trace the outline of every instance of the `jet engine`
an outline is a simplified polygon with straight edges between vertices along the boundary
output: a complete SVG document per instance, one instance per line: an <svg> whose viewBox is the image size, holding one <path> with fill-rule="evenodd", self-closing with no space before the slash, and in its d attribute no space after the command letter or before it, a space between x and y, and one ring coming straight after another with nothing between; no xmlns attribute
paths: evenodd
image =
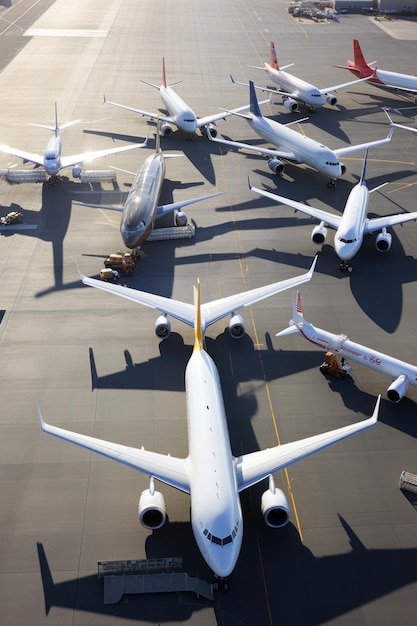
<svg viewBox="0 0 417 626"><path fill-rule="evenodd" d="M182 227L187 226L188 219L186 214L182 211L181 210L177 212L175 216L175 222L176 226L180 226Z"/></svg>
<svg viewBox="0 0 417 626"><path fill-rule="evenodd" d="M273 477L269 476L269 489L263 493L261 499L261 510L265 523L272 528L279 528L284 526L288 523L290 511L286 497L282 490L276 488Z"/></svg>
<svg viewBox="0 0 417 626"><path fill-rule="evenodd" d="M409 384L409 380L406 376L402 374L395 380L393 382L389 387L387 391L387 395L390 401L397 403L402 399L406 392Z"/></svg>
<svg viewBox="0 0 417 626"><path fill-rule="evenodd" d="M338 101L336 96L332 95L328 95L326 101L327 99L327 103L332 106L336 106L336 105Z"/></svg>
<svg viewBox="0 0 417 626"><path fill-rule="evenodd" d="M325 240L327 235L327 230L325 226L324 227L324 222L320 222L320 224L314 227L314 228L311 235L311 239L314 243L318 244L322 244Z"/></svg>
<svg viewBox="0 0 417 626"><path fill-rule="evenodd" d="M272 172L273 172L278 175L284 172L285 168L285 164L281 161L279 159L273 158L268 161L268 166Z"/></svg>
<svg viewBox="0 0 417 626"><path fill-rule="evenodd" d="M345 174L347 170L346 166L342 163L340 163L341 167L341 174L343 175Z"/></svg>
<svg viewBox="0 0 417 626"><path fill-rule="evenodd" d="M381 233L378 234L375 243L376 249L381 252L384 252L390 250L392 242L392 235L384 228Z"/></svg>
<svg viewBox="0 0 417 626"><path fill-rule="evenodd" d="M242 337L245 333L245 325L243 320L240 315L232 314L229 324L229 332L232 337L237 339Z"/></svg>
<svg viewBox="0 0 417 626"><path fill-rule="evenodd" d="M286 98L283 103L285 108L287 108L289 111L294 112L298 109L298 102L291 98Z"/></svg>
<svg viewBox="0 0 417 626"><path fill-rule="evenodd" d="M155 323L155 333L158 338L162 339L166 339L170 335L171 329L171 325L168 319L165 315L160 315L157 319Z"/></svg>
<svg viewBox="0 0 417 626"><path fill-rule="evenodd" d="M165 123L161 125L160 130L160 134L165 137L170 135L174 132L173 131L172 127L168 124Z"/></svg>
<svg viewBox="0 0 417 626"><path fill-rule="evenodd" d="M79 178L81 177L82 169L79 165L75 165L74 167L73 165L72 174L73 178Z"/></svg>
<svg viewBox="0 0 417 626"><path fill-rule="evenodd" d="M214 123L210 123L206 126L201 127L201 133L203 136L207 136L207 130L209 130L210 134L213 138L216 138L218 134L218 132L215 124Z"/></svg>
<svg viewBox="0 0 417 626"><path fill-rule="evenodd" d="M138 514L140 523L146 528L150 530L155 530L161 528L164 524L166 520L166 508L163 495L154 489L154 479L151 478L150 483L150 487L141 493L138 506Z"/></svg>

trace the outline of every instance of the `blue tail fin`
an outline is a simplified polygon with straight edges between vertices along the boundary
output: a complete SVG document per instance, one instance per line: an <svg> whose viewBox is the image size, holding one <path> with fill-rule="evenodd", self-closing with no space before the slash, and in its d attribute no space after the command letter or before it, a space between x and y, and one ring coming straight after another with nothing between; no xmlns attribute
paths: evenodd
<svg viewBox="0 0 417 626"><path fill-rule="evenodd" d="M257 98L253 81L249 81L250 101L250 112L257 117L262 117Z"/></svg>

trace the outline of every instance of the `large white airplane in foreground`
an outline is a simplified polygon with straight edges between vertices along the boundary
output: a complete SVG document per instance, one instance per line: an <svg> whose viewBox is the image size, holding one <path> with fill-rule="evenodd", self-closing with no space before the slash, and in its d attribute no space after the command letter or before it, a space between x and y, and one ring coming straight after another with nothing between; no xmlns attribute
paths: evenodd
<svg viewBox="0 0 417 626"><path fill-rule="evenodd" d="M191 524L196 542L203 557L216 576L221 580L227 579L233 570L239 557L243 534L243 522L239 492L267 478L270 483L261 500L261 510L266 523L273 528L284 526L289 518L289 506L284 493L275 486L273 474L322 449L370 427L377 422L380 399L376 404L372 417L361 422L298 441L234 457L231 448L219 374L213 361L204 348L204 329L208 324L235 309L310 279L313 268L307 274L263 288L201 306L199 283L194 295L194 306L160 297L151 305L149 297L137 292L137 297L129 297L127 288L110 291L149 306L162 305L162 310L194 326L194 349L185 371L186 405L188 429L188 457L179 458L115 443L76 433L45 423L38 407L39 420L43 431L102 455L142 472L150 477L150 487L142 492L139 503L139 519L146 528L153 530L162 527L166 518L164 497L155 487L155 478L188 494L191 499ZM96 286L91 279L83 278L84 283Z"/></svg>
<svg viewBox="0 0 417 626"><path fill-rule="evenodd" d="M349 194L342 215L336 215L327 211L309 206L303 203L254 187L249 183L250 190L275 202L283 204L319 220L320 222L313 230L311 236L312 241L317 244L322 244L325 240L327 233L326 225L336 230L334 241L335 252L341 261L339 269L346 270L350 269L348 262L358 253L365 235L380 231L375 240L376 249L381 252L387 251L391 248L392 236L386 229L391 226L417 220L417 212L398 214L374 218L368 218L369 194L387 184L385 183L371 190L366 185L365 176L367 157L367 149L366 151L359 183L353 187Z"/></svg>
<svg viewBox="0 0 417 626"><path fill-rule="evenodd" d="M172 157L181 157L183 154L164 154L160 147L160 134L156 133L156 152L148 157L138 171L135 177L123 207L112 205L85 203L81 204L103 209L108 209L121 212L120 231L125 246L131 249L139 247L148 239L152 237L156 220L177 210L176 221L177 226L186 226L187 218L181 208L223 194L219 192L191 199L158 206L158 202L165 176L165 159Z"/></svg>
<svg viewBox="0 0 417 626"><path fill-rule="evenodd" d="M378 86L392 88L402 90L413 93L417 93L417 76L390 71L382 70L375 68L376 60L369 63L365 61L358 39L353 40L354 61L348 60L348 66L344 66L336 65L336 67L348 70L356 76L361 79L365 78L369 82Z"/></svg>
<svg viewBox="0 0 417 626"><path fill-rule="evenodd" d="M323 107L326 103L332 106L336 106L338 102L337 98L334 92L367 79L365 78L348 82L321 89L283 70L292 66L293 63L279 68L274 42L270 42L270 63L264 62L264 67L248 66L257 69L264 70L274 83L278 85L280 89L270 89L256 86L256 88L263 91L281 95L283 99L283 103L286 108L292 112L297 111L299 102L309 106L310 111L314 111L318 107Z"/></svg>
<svg viewBox="0 0 417 626"><path fill-rule="evenodd" d="M327 351L339 352L342 356L390 376L393 381L387 390L388 399L397 404L406 393L409 384L417 386L417 366L407 363L352 341L344 334L334 334L314 326L304 318L300 293L297 291L296 301L293 307L293 316L286 329L276 334L277 338L298 332L310 342Z"/></svg>
<svg viewBox="0 0 417 626"><path fill-rule="evenodd" d="M217 130L215 124L216 121L226 118L235 113L249 109L248 105L234 109L229 112L224 112L198 118L194 112L167 83L166 79L165 64L164 58L162 58L162 84L159 86L144 80L141 81L159 90L161 98L165 107L168 112L168 116L165 116L160 113L154 113L131 107L110 101L104 96L104 102L111 105L134 112L157 121L161 121L160 133L164 136L171 135L173 131L172 124L189 136L194 135L199 128L202 135L206 135L208 128L213 136L217 136Z"/></svg>
<svg viewBox="0 0 417 626"><path fill-rule="evenodd" d="M50 140L43 155L17 149L4 145L0 145L0 152L5 153L21 158L25 162L31 162L38 166L43 167L46 173L53 180L57 178L60 171L65 168L73 167L72 174L74 178L80 178L82 171L81 165L85 162L145 146L147 142L147 140L140 144L136 144L115 148L86 152L69 156L62 156L62 143L60 131L78 122L79 120L59 126L58 122L57 105L55 101L55 126L51 126L39 124L33 124L33 125L53 131L54 135Z"/></svg>
<svg viewBox="0 0 417 626"><path fill-rule="evenodd" d="M365 148L384 144L390 141L394 129L390 129L388 136L384 139L332 150L326 146L290 128L290 124L298 122L291 122L285 125L262 116L256 95L254 85L251 80L249 84L250 104L250 112L246 114L236 112L232 113L245 119L256 134L265 141L275 145L279 149L269 149L258 146L213 137L209 128L207 132L208 138L212 141L239 149L247 150L269 156L268 167L276 174L282 174L285 169L284 160L298 164L304 163L325 175L329 177L329 186L334 186L336 180L346 172L346 167L338 158Z"/></svg>

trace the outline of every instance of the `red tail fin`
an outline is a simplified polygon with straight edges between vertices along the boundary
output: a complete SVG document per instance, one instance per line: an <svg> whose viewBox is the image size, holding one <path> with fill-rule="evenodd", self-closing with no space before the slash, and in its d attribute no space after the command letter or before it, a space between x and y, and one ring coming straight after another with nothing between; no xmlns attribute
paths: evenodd
<svg viewBox="0 0 417 626"><path fill-rule="evenodd" d="M360 67L367 68L369 67L365 60L358 40L354 38L353 43L354 59L355 65Z"/></svg>
<svg viewBox="0 0 417 626"><path fill-rule="evenodd" d="M279 70L276 51L275 49L274 42L270 42L270 66L275 69Z"/></svg>
<svg viewBox="0 0 417 626"><path fill-rule="evenodd" d="M167 86L166 78L165 63L164 57L162 57L162 86L166 88Z"/></svg>

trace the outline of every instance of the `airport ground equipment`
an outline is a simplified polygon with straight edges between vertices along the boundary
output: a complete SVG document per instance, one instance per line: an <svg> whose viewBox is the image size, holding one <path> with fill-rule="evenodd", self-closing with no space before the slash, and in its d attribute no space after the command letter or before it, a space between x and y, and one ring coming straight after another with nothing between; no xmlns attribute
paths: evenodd
<svg viewBox="0 0 417 626"><path fill-rule="evenodd" d="M125 275L132 275L134 270L137 257L130 252L123 252L125 253L119 252L110 254L104 262L105 269L121 270Z"/></svg>
<svg viewBox="0 0 417 626"><path fill-rule="evenodd" d="M17 224L21 222L23 216L21 212L16 211L12 211L7 214L7 215L0 218L0 223L3 225L8 225Z"/></svg>
<svg viewBox="0 0 417 626"><path fill-rule="evenodd" d="M113 283L117 281L120 277L120 275L118 271L114 269L108 268L102 268L100 272L100 279L105 282L111 282Z"/></svg>
<svg viewBox="0 0 417 626"><path fill-rule="evenodd" d="M408 491L412 493L417 494L417 475L403 470L401 473L399 481L399 488L404 491Z"/></svg>
<svg viewBox="0 0 417 626"><path fill-rule="evenodd" d="M334 352L328 351L325 355L324 361L320 366L320 371L323 373L329 374L336 377L341 378L345 377L346 375L350 374L351 368L344 358L339 361L336 356Z"/></svg>

